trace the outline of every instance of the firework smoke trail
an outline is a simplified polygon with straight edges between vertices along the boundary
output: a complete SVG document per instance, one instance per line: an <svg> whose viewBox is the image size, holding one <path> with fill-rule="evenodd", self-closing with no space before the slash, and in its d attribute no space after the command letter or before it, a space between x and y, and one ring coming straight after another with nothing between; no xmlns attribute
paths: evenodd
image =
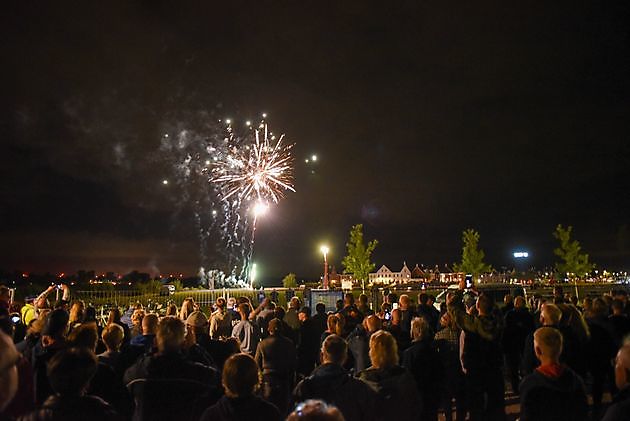
<svg viewBox="0 0 630 421"><path fill-rule="evenodd" d="M248 284L254 245L256 225L260 210L282 199L287 191L295 191L293 185L293 158L291 154L292 144L284 145L284 134L276 139L263 119L255 130L249 122L244 133L237 133L229 119L211 128L209 136L203 136L186 129L177 128L177 134L172 138L167 134L163 136L161 151L171 158L175 174L175 183L181 192L181 202L192 203L200 244L200 257L202 269L221 266L221 270L228 274L229 286L244 286ZM208 257L208 243L215 231L221 236L217 245L224 257L220 263Z"/></svg>

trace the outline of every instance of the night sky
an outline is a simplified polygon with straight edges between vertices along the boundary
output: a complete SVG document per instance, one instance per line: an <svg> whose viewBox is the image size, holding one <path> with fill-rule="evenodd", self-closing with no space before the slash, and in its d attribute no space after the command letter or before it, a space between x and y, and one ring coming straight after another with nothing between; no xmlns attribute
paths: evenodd
<svg viewBox="0 0 630 421"><path fill-rule="evenodd" d="M173 187L160 184L173 173L158 151L162 133L172 127L194 127L204 120L230 117L241 122L267 112L271 126L295 143L295 190L259 222L254 258L267 281L295 271L299 278L316 278L321 271L320 243L331 245L330 261L339 268L350 226L363 222L366 238L380 240L373 260L398 271L403 262L429 265L451 263L460 258L462 230L471 226L479 231L488 262L497 268L514 264L510 252L523 247L533 255L529 262L540 267L554 263L552 231L557 224L573 225L576 237L599 267L630 268L630 3L624 1L467 2L288 2L274 1L238 2L129 1L111 2L41 2L9 1L0 16L2 75L0 122L0 268L5 270L73 272L79 269L197 273L199 244L190 211ZM314 167L303 160L314 153L320 158Z"/></svg>

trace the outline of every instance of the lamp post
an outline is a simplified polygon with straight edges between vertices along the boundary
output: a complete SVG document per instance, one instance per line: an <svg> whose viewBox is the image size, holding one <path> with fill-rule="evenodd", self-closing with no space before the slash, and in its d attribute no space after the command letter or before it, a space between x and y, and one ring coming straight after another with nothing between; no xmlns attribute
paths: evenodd
<svg viewBox="0 0 630 421"><path fill-rule="evenodd" d="M329 251L328 247L324 245L320 246L320 250L323 254L324 260L324 270L323 287L324 289L328 289L328 272L327 255Z"/></svg>

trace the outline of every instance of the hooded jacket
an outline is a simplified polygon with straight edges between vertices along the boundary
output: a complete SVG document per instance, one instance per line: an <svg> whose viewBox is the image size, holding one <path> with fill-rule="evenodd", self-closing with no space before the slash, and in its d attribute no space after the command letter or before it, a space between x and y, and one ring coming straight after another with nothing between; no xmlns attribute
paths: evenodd
<svg viewBox="0 0 630 421"><path fill-rule="evenodd" d="M548 376L537 370L523 379L520 386L521 421L579 421L586 420L588 408L584 382L575 372L568 367L564 367L561 373L556 376Z"/></svg>
<svg viewBox="0 0 630 421"><path fill-rule="evenodd" d="M376 393L364 382L353 377L338 364L325 363L315 369L310 376L301 381L296 387L294 393L294 401L298 403L310 399L321 399L328 403L334 404L342 413L346 421L352 421L371 420L375 419L374 404Z"/></svg>

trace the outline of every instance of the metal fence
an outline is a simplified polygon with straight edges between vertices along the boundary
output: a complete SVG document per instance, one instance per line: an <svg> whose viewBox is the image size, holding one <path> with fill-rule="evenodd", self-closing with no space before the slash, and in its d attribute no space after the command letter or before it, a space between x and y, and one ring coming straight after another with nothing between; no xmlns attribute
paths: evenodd
<svg viewBox="0 0 630 421"><path fill-rule="evenodd" d="M190 290L178 291L172 294L156 293L145 293L134 290L106 291L73 291L72 299L81 299L87 304L96 307L118 307L125 308L136 303L140 303L144 306L155 307L163 307L171 303L180 306L186 298L191 297L202 308L210 307L220 297L227 299L231 297L248 297L255 306L259 304L261 290L243 289L215 289L211 290ZM276 304L286 306L288 293L291 297L294 293L298 298L303 296L303 290L288 290L284 288L275 288L273 289L266 289L262 291L266 297L270 296L274 290L277 294Z"/></svg>

